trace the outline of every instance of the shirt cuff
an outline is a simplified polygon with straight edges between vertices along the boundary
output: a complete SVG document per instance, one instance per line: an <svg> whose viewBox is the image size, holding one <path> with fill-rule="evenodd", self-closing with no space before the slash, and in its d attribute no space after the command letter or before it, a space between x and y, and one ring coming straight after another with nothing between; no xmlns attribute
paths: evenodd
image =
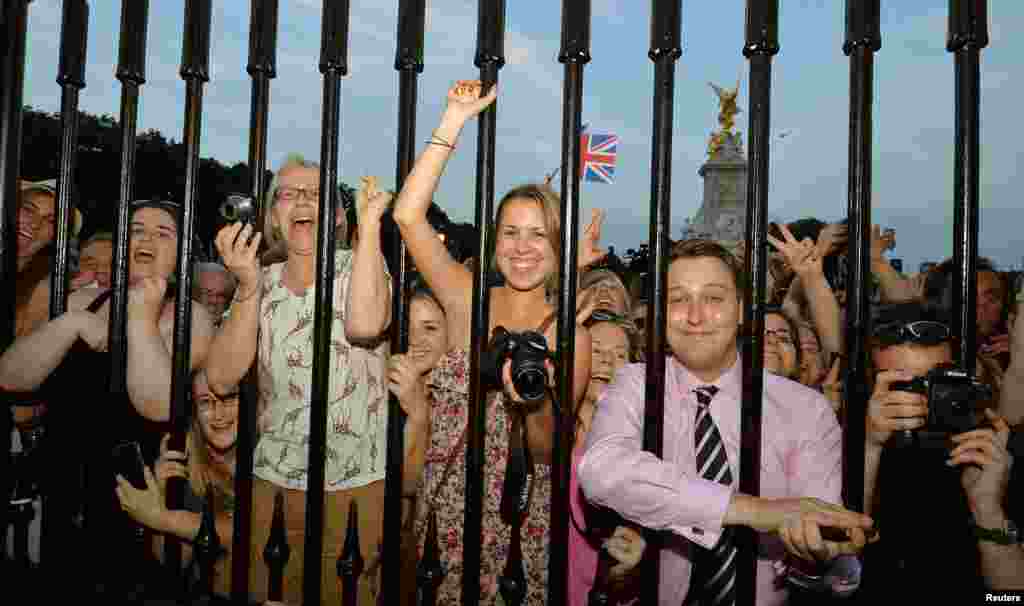
<svg viewBox="0 0 1024 606"><path fill-rule="evenodd" d="M723 523L733 492L731 487L716 482L704 481L699 506L695 508L693 503L688 503L686 507L689 510L699 509L698 516L688 515L685 523L672 524L667 529L709 550L717 544L723 530Z"/></svg>

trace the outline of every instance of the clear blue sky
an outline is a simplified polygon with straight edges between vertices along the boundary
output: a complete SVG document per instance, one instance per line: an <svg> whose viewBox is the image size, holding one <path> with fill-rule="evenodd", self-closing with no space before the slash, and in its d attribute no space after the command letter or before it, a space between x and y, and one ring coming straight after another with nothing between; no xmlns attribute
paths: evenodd
<svg viewBox="0 0 1024 606"><path fill-rule="evenodd" d="M876 57L874 220L897 229L897 254L908 267L952 254L953 59L945 50L946 0L883 1L883 47ZM774 67L772 130L791 134L773 141L769 213L785 220L811 215L833 220L845 215L849 68L843 52L843 3L836 0L790 0L781 3L779 53ZM622 138L615 185L584 184L581 205L607 209L604 241L621 251L645 241L648 233L652 64L648 58L649 4L630 0L594 0L591 61L585 72L584 118L595 132L614 132ZM501 72L496 181L499 193L518 183L540 179L560 162L562 67L558 62L561 2L507 2L506 66ZM990 1L991 43L982 56L982 173L981 252L1004 266L1020 263L1023 177L1016 173L1024 158L1015 108L1023 92L1019 57L1024 56L1024 41L1011 35L1024 30L1024 2ZM677 66L672 191L673 236L700 205L701 185L697 171L704 158L707 136L715 126L717 103L707 81L729 86L742 76L740 108L746 108L747 66L742 56L744 4L741 0L684 3L684 53ZM378 174L386 184L394 181L398 74L393 70L397 1L351 0L350 74L343 85L340 174L351 183L364 174ZM321 0L281 0L277 78L272 82L269 160L274 167L291 151L319 158L321 79L318 69ZM211 80L206 90L201 154L228 164L246 160L250 86L246 72L248 1L214 2ZM420 79L417 139L426 139L438 119L447 85L455 79L475 77L476 3L465 0L428 1L425 70ZM146 85L142 89L140 129L159 129L171 138L181 139L184 86L177 73L181 56L183 0L151 1ZM119 84L115 78L120 1L91 1L88 83L80 98L83 111L118 115ZM49 111L59 110L59 87L55 84L60 25L60 0L36 0L31 3L25 103ZM475 126L470 125L440 187L438 200L454 218L473 220ZM743 112L736 122L746 141L747 117Z"/></svg>

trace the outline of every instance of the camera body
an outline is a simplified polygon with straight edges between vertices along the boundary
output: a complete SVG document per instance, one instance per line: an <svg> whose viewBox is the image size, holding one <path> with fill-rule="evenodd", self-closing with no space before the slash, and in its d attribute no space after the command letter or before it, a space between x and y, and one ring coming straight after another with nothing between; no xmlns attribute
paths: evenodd
<svg viewBox="0 0 1024 606"><path fill-rule="evenodd" d="M255 204L252 198L239 194L229 194L219 209L220 214L224 220L228 223L240 222L246 224L254 224L256 220L256 209Z"/></svg>
<svg viewBox="0 0 1024 606"><path fill-rule="evenodd" d="M928 418L924 430L949 435L961 433L975 429L977 425L974 412L976 401L992 399L993 395L991 388L963 371L953 368L935 368L923 376L907 381L892 382L890 390L918 393L926 396L928 401Z"/></svg>
<svg viewBox="0 0 1024 606"><path fill-rule="evenodd" d="M514 333L500 326L495 328L489 348L481 356L480 363L483 386L500 390L503 385L501 371L506 360L511 360L511 378L516 391L523 399L529 402L544 400L547 381L545 362L550 356L545 337L540 333L533 331Z"/></svg>

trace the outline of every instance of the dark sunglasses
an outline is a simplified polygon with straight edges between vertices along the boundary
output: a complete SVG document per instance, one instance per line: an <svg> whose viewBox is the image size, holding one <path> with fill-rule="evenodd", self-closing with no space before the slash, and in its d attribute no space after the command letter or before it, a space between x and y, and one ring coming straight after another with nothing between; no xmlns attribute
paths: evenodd
<svg viewBox="0 0 1024 606"><path fill-rule="evenodd" d="M874 339L883 345L895 345L909 342L924 345L936 345L949 340L951 336L950 330L948 326L940 322L924 320L907 323L897 322L877 326L873 333Z"/></svg>

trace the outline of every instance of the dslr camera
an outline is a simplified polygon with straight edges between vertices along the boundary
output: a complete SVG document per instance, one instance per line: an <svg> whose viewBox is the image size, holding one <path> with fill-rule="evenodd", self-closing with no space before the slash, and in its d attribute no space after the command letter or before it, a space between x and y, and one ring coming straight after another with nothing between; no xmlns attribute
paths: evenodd
<svg viewBox="0 0 1024 606"><path fill-rule="evenodd" d="M924 430L948 436L976 429L975 402L992 399L993 395L991 388L958 368L934 368L923 376L907 381L892 382L890 390L918 393L926 396L928 403L928 418Z"/></svg>
<svg viewBox="0 0 1024 606"><path fill-rule="evenodd" d="M525 331L517 334L500 326L495 329L489 348L481 356L480 362L483 385L489 388L501 389L503 385L501 370L506 360L511 360L511 378L516 392L525 400L529 402L544 400L547 381L545 361L551 357L544 336L536 331Z"/></svg>
<svg viewBox="0 0 1024 606"><path fill-rule="evenodd" d="M252 198L239 194L229 194L219 209L220 214L227 223L232 223L239 222L246 224L254 225L256 218L256 208Z"/></svg>

